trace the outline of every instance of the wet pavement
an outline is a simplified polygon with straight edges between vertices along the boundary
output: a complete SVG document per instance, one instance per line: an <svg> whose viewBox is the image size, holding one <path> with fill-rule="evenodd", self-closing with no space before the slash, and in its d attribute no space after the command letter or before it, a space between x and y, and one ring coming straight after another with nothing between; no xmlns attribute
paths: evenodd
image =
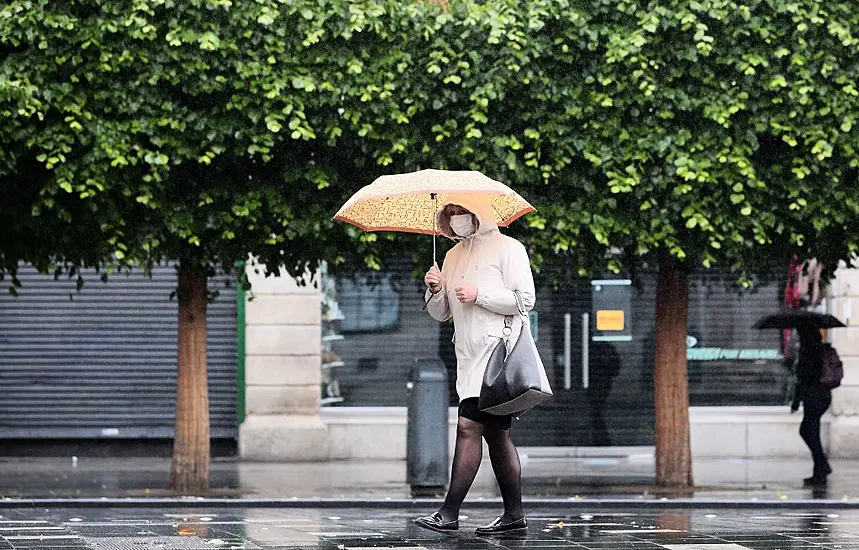
<svg viewBox="0 0 859 550"><path fill-rule="evenodd" d="M523 456L523 492L530 525L524 538L477 537L473 529L490 522L502 507L490 465L485 461L464 505L460 531L446 536L414 526L413 518L435 511L441 503L442 489L416 499L406 481L405 461L382 462L258 463L221 459L212 461L212 491L201 497L179 497L166 489L171 461L161 458L0 458L0 549L195 550L218 548L355 550L364 548L453 550L551 548L603 550L710 550L859 549L859 460L833 461L834 472L826 489L802 488L809 460L695 460L695 488L678 494L654 487L652 459L634 455L623 457L569 458L542 461Z"/></svg>
<svg viewBox="0 0 859 550"><path fill-rule="evenodd" d="M693 463L694 489L680 493L655 486L652 455L631 455L620 457L589 457L544 459L522 456L523 495L527 499L560 500L624 499L633 501L662 499L721 500L740 502L769 500L794 502L809 499L831 499L859 506L859 460L834 460L828 488L816 490L802 486L802 479L810 475L811 461L802 459L696 459ZM340 461L309 463L246 462L233 459L217 459L212 462L210 498L229 500L311 502L321 499L358 501L402 501L416 496L406 482L406 461ZM146 499L174 497L167 487L171 461L166 458L0 458L0 507L4 507L2 499ZM497 499L500 495L487 459L481 466L469 496L475 499ZM420 494L425 497L441 497L442 490L431 490Z"/></svg>
<svg viewBox="0 0 859 550"><path fill-rule="evenodd" d="M0 549L57 549L128 550L155 549L209 550L214 548L355 550L365 548L410 550L429 549L541 549L716 550L859 549L859 510L820 510L813 507L804 510L730 509L694 510L679 508L657 510L637 509L551 510L528 508L529 528L524 536L506 538L477 536L473 529L492 520L494 511L463 507L459 533L443 535L414 526L413 518L434 509L415 510L347 508L339 509L300 508L285 510L266 508L234 509L212 508L190 508L177 510L139 509L32 509L0 510Z"/></svg>

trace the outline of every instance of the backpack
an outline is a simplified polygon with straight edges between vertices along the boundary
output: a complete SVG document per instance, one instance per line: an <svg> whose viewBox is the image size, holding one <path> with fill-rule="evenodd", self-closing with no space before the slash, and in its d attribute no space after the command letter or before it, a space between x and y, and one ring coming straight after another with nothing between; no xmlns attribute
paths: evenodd
<svg viewBox="0 0 859 550"><path fill-rule="evenodd" d="M828 389L833 389L840 386L843 375L843 364L836 350L829 343L823 343L821 351L821 366L820 385Z"/></svg>

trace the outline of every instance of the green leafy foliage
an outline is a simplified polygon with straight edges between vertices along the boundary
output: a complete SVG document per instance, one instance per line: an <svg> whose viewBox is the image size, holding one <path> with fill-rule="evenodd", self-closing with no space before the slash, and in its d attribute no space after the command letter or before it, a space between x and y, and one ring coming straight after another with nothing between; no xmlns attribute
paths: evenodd
<svg viewBox="0 0 859 550"><path fill-rule="evenodd" d="M729 265L743 277L784 264L793 253L818 257L829 267L857 250L856 123L859 118L856 59L859 10L849 1L765 0L744 3L726 0L606 1L495 0L446 3L316 0L238 2L230 0L12 0L0 8L0 179L5 184L4 213L12 223L1 239L2 271L13 271L19 258L40 265L148 265L193 251L208 267L229 270L250 251L269 267L283 264L294 274L323 257L336 269L376 267L411 250L423 264L431 246L427 238L388 234L369 236L329 218L352 193L381 174L424 168L475 168L511 184L539 208L511 230L528 242L535 264L554 279L604 269L632 269L663 251L696 266Z"/></svg>
<svg viewBox="0 0 859 550"><path fill-rule="evenodd" d="M859 249L855 221L859 218L853 122L859 106L854 88L858 44L851 32L859 23L859 9L850 2L779 1L749 2L713 0L651 3L617 1L575 5L541 17L542 28L523 41L529 59L523 93L532 99L531 109L520 108L523 130L506 132L524 145L516 159L524 162L532 180L542 177L547 183L540 195L545 207L528 222L541 233L532 240L544 259L579 270L633 268L652 260L655 252L667 252L691 266L729 266L747 283L749 275L785 266L792 254L821 259L830 270Z"/></svg>

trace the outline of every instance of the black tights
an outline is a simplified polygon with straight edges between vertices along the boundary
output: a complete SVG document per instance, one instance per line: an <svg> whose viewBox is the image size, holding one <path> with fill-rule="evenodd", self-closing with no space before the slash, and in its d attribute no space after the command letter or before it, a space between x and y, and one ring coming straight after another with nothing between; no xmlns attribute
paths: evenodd
<svg viewBox="0 0 859 550"><path fill-rule="evenodd" d="M509 435L509 430L486 425L459 416L457 427L457 431L450 485L444 503L439 511L445 521L450 521L458 518L461 507L478 471L482 458L482 438L486 440L488 446L491 464L500 490L504 506L503 522L514 521L524 516L521 499L521 468L518 453Z"/></svg>

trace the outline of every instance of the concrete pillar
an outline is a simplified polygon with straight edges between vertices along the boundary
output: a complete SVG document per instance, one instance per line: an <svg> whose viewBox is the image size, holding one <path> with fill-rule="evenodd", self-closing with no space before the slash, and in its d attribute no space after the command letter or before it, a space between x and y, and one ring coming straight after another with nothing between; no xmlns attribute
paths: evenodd
<svg viewBox="0 0 859 550"><path fill-rule="evenodd" d="M283 269L279 277L265 277L250 265L246 270L253 289L246 295L245 377L246 385L246 418L239 429L239 450L242 460L285 461L289 462L329 460L327 427L319 418L321 339L321 294L317 285L300 286Z"/></svg>
<svg viewBox="0 0 859 550"><path fill-rule="evenodd" d="M828 331L828 339L837 350L844 365L844 378L840 387L833 390L832 421L830 425L829 453L832 458L859 458L859 399L859 260L853 260L852 267L842 264L836 272L835 277L829 286L827 303L828 311L846 323L848 328L839 328Z"/></svg>

